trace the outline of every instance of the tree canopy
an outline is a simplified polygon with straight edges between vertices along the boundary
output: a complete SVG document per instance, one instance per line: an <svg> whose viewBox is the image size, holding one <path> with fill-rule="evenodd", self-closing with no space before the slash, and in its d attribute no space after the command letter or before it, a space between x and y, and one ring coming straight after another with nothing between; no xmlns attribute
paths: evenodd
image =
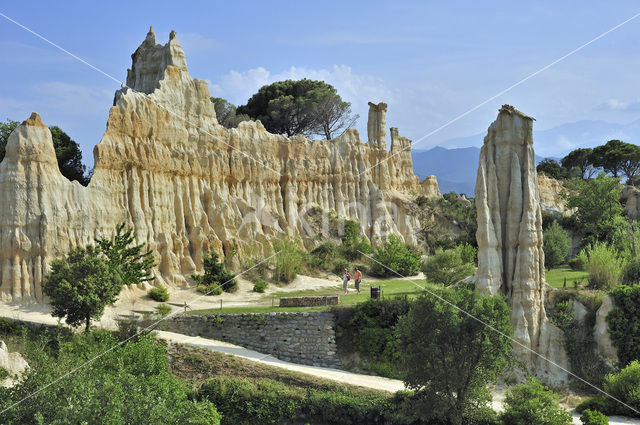
<svg viewBox="0 0 640 425"><path fill-rule="evenodd" d="M541 173L558 180L562 180L569 177L568 170L563 167L557 160L550 158L545 158L537 165L536 169L538 173Z"/></svg>
<svg viewBox="0 0 640 425"><path fill-rule="evenodd" d="M86 174L86 166L82 164L82 153L77 142L73 141L63 130L56 126L49 127L51 132L58 165L61 174L71 181L77 180L81 184L85 186L89 183L91 173ZM0 161L4 158L6 151L6 147L10 134L19 126L19 122L8 119L6 122L0 122Z"/></svg>
<svg viewBox="0 0 640 425"><path fill-rule="evenodd" d="M561 166L569 170L576 168L580 170L580 178L584 179L592 177L596 170L591 161L593 149L589 148L579 148L572 151L561 160Z"/></svg>
<svg viewBox="0 0 640 425"><path fill-rule="evenodd" d="M290 80L280 81L264 86L248 100L247 104L237 107L237 113L247 115L253 119L260 120L269 132L291 136L298 134L303 134L307 136L320 135L328 139L335 137L354 124L359 116L352 114L350 103L343 101L334 87L322 81L304 79L296 81Z"/></svg>
<svg viewBox="0 0 640 425"><path fill-rule="evenodd" d="M227 128L236 128L240 122L250 120L249 116L245 114L237 114L237 107L229 102L225 99L217 97L213 97L209 98L213 101L217 119L220 124Z"/></svg>
<svg viewBox="0 0 640 425"><path fill-rule="evenodd" d="M640 168L640 147L633 144L623 142L619 140L610 140L605 144L594 148L591 157L591 163L597 167L601 167L606 172L611 174L616 178L623 174L630 180L637 174Z"/></svg>

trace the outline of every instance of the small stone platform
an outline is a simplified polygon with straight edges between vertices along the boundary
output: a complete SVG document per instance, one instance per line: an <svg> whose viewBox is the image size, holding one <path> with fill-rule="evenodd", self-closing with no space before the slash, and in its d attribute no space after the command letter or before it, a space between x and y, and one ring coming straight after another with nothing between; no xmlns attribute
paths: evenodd
<svg viewBox="0 0 640 425"><path fill-rule="evenodd" d="M340 297L337 295L331 295L329 296L318 296L296 297L290 297L280 298L279 307L308 307L317 306L338 305L340 302Z"/></svg>

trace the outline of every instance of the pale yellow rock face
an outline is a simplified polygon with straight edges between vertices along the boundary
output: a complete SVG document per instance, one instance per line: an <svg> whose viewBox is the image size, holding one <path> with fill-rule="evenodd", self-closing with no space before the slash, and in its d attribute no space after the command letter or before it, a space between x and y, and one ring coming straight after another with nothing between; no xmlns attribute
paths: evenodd
<svg viewBox="0 0 640 425"><path fill-rule="evenodd" d="M634 220L640 217L640 189L633 186L627 185L622 189L621 198L625 205L624 213Z"/></svg>
<svg viewBox="0 0 640 425"><path fill-rule="evenodd" d="M542 248L542 221L532 136L533 118L527 116L506 104L500 109L497 119L489 128L480 155L477 181L475 190L478 219L478 267L476 275L476 288L482 292L494 295L506 295L512 310L511 319L514 330L514 351L519 359L532 366L534 372L548 383L561 384L567 381L566 373L542 358L542 356L568 369L568 360L564 348L564 337L562 331L547 320L544 306L545 288L544 254Z"/></svg>
<svg viewBox="0 0 640 425"><path fill-rule="evenodd" d="M95 173L87 188L65 179L58 170L50 132L36 114L16 129L8 141L6 158L0 165L0 192L3 207L0 228L0 298L5 301L25 302L42 299L42 281L51 260L62 256L77 245L92 243L95 237L111 236L117 224L124 221L135 228L138 242L145 242L155 253L158 264L156 275L159 284L181 285L187 282L185 277L202 269L202 254L213 248L221 255L235 252L238 259L249 249L264 258L270 254L272 240L285 233L311 242L319 238L306 223L307 213L315 207L360 222L366 235L375 243L383 242L390 233L401 235L406 242L416 243L417 219L409 215L405 205L423 190L412 170L410 149L393 156L384 145L386 104L372 105L371 140L365 145L354 128L334 140L307 140L304 136L288 137L268 133L259 122L244 122L234 129L227 129L218 124L207 84L189 75L184 54L173 32L167 45L157 44L152 29L132 57L133 63L127 77L127 87L117 91L104 136L94 150ZM391 146L410 146L410 140L396 136Z"/></svg>
<svg viewBox="0 0 640 425"><path fill-rule="evenodd" d="M552 178L542 175L538 175L537 178L540 201L542 209L555 214L559 214L564 216L571 215L572 211L567 208L566 201L562 195L566 190L562 183Z"/></svg>
<svg viewBox="0 0 640 425"><path fill-rule="evenodd" d="M438 198L442 197L437 181L436 176L432 175L428 176L420 183L426 196L429 198Z"/></svg>
<svg viewBox="0 0 640 425"><path fill-rule="evenodd" d="M614 365L618 362L617 350L611 340L606 319L607 315L612 311L615 306L614 299L608 295L603 298L602 303L596 314L596 322L594 328L594 338L597 344L599 353L606 359L609 364Z"/></svg>
<svg viewBox="0 0 640 425"><path fill-rule="evenodd" d="M0 341L0 367L6 370L10 373L10 377L0 380L0 386L7 387L13 386L28 367L28 363L19 352L9 352L6 345L3 341Z"/></svg>

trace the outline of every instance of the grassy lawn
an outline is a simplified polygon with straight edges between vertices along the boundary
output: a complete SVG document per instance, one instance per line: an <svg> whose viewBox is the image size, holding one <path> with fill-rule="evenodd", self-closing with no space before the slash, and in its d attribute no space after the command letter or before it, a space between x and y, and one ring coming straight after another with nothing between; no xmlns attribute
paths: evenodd
<svg viewBox="0 0 640 425"><path fill-rule="evenodd" d="M329 295L340 295L340 305L351 305L365 301L370 298L370 289L372 286L381 288L383 297L396 297L401 296L416 297L424 291L413 283L406 280L385 280L375 282L365 283L361 284L361 294L356 294L352 281L350 281L349 294L344 296L341 285L336 285L335 287L323 288L316 290L309 290L286 292L280 292L264 298L261 302L262 305L253 307L244 307L216 308L201 310L195 310L191 313L198 314L218 314L241 313L294 312L305 312L326 310L332 308L332 306L309 307L278 307L279 302L279 298L286 297L318 296ZM415 282L428 288L432 288L433 284L427 284L423 279L417 280L416 278ZM269 304L274 303L274 308Z"/></svg>
<svg viewBox="0 0 640 425"><path fill-rule="evenodd" d="M588 272L584 271L577 271L573 270L566 266L557 268L546 271L546 282L552 286L556 288L563 288L564 279L566 278L567 284L567 288L573 288L576 281L584 285L587 283Z"/></svg>

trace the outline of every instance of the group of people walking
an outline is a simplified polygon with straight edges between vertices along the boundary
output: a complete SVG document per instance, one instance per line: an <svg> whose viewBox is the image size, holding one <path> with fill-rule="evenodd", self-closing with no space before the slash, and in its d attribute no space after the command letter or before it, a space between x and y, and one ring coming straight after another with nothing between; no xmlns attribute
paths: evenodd
<svg viewBox="0 0 640 425"><path fill-rule="evenodd" d="M362 273L358 267L354 267L354 273L353 277L355 282L355 288L358 294L360 293L360 285L362 278ZM347 268L344 268L343 277L343 284L344 294L348 294L348 283L352 277Z"/></svg>

